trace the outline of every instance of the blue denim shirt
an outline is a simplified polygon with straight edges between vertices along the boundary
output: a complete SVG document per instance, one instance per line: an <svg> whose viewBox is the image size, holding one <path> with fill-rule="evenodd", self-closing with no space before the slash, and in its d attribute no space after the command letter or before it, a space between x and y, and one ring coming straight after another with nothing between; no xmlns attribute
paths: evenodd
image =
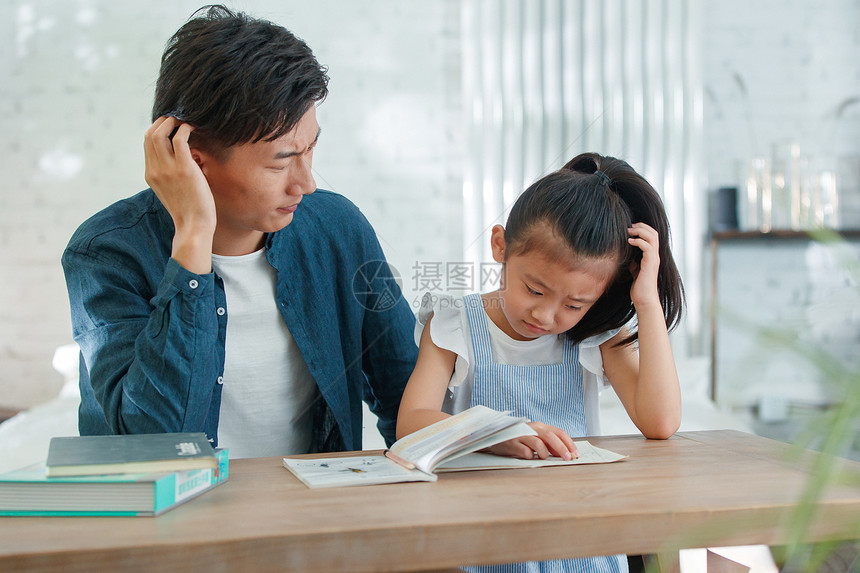
<svg viewBox="0 0 860 573"><path fill-rule="evenodd" d="M174 229L173 220L150 189L110 206L83 223L72 237L62 259L70 299L74 339L81 348L79 429L82 435L203 431L216 446L225 353L226 326L229 316L223 283L215 273L199 275L189 272L170 257ZM361 399L379 417L378 428L389 444L393 441L400 398L418 355L413 338L414 316L394 280L372 227L355 205L336 193L320 190L304 197L290 225L266 238L267 259L277 271L276 297L281 313L319 389L314 414L314 436L311 452L361 448L362 424Z"/></svg>

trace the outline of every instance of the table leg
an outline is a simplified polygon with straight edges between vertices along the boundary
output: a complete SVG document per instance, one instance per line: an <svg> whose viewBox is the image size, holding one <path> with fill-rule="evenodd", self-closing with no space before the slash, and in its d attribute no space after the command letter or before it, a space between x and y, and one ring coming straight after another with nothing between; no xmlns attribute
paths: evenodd
<svg viewBox="0 0 860 573"><path fill-rule="evenodd" d="M666 552L654 555L653 562L656 566L652 569L650 566L648 570L653 570L662 573L680 573L680 556L679 552Z"/></svg>

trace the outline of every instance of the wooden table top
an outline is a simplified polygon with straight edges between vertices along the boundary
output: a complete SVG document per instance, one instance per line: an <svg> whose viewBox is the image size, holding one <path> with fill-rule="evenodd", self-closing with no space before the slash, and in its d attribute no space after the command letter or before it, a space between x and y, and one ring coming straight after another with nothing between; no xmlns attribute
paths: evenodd
<svg viewBox="0 0 860 573"><path fill-rule="evenodd" d="M631 456L628 460L610 464L441 474L436 483L415 483L309 490L284 468L279 457L231 461L229 482L158 517L0 517L0 570L158 570L351 571L416 571L460 565L620 553L650 554L692 547L758 544L781 545L789 539L789 524L810 476L809 461L821 463L820 455L808 453L803 461L788 459L788 445L737 431L683 432L666 441L647 440L640 436L591 437L592 444ZM805 541L860 538L860 463L837 459L844 477L854 481L828 488L817 503L814 522L803 534Z"/></svg>

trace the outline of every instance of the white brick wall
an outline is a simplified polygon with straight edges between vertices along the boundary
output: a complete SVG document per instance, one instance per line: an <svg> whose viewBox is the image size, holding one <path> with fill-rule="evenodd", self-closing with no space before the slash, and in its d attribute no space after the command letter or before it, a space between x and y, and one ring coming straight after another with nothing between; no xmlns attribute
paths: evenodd
<svg viewBox="0 0 860 573"><path fill-rule="evenodd" d="M313 47L320 61L329 66L330 94L317 115L324 133L314 159L318 185L342 193L359 205L374 225L390 263L401 273L406 298L413 305L420 294L412 290L412 269L416 261L460 260L462 236L461 199L462 147L459 53L459 5L457 1L416 3L343 0L336 3L335 17L321 18L317 13L265 14L290 27Z"/></svg>
<svg viewBox="0 0 860 573"><path fill-rule="evenodd" d="M702 4L706 32L703 38L704 118L705 150L710 187L742 186L746 162L754 155L770 156L775 148L794 141L817 169L836 169L840 194L842 227L860 228L860 33L860 4L854 0L826 0L822 2L760 0L753 2L729 0ZM828 388L818 371L790 350L765 344L757 336L760 329L771 328L798 335L798 344L818 346L855 366L860 360L860 314L856 313L858 292L840 265L833 262L824 249L802 240L726 241L720 248L717 273L718 325L716 332L718 399L729 405L751 405L770 397L804 403L827 401ZM860 254L855 240L855 257Z"/></svg>
<svg viewBox="0 0 860 573"><path fill-rule="evenodd" d="M143 186L140 146L157 59L150 56L161 49L167 29L178 24L179 18L158 20L141 7L124 14L115 13L114 3L91 4L92 8L64 2L9 2L0 6L4 43L0 84L3 127L0 140L0 258L3 279L0 283L0 404L21 407L44 400L57 391L63 379L50 368L54 348L71 340L65 287L59 263L61 251L72 232L88 213Z"/></svg>
<svg viewBox="0 0 860 573"><path fill-rule="evenodd" d="M826 0L819 2L804 0L727 0L702 3L705 33L702 39L703 53L705 151L711 188L740 184L745 172L744 163L755 155L770 156L774 146L796 141L803 155L809 156L818 168L836 169L843 186L843 219L847 226L860 227L860 68L860 5L854 0Z"/></svg>

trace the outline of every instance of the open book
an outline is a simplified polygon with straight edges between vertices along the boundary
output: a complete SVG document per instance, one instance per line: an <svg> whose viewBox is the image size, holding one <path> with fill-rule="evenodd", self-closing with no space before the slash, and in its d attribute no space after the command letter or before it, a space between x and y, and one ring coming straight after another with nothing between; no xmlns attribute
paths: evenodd
<svg viewBox="0 0 860 573"><path fill-rule="evenodd" d="M381 455L310 458L283 458L283 465L308 487L313 488L380 484L417 481L437 481L436 472L600 463L617 461L628 457L592 446L586 441L576 441L579 457L570 461L556 458L526 460L481 453L477 451L507 440L536 433L527 423L528 419L516 417L481 406L476 406L426 427L399 440Z"/></svg>

